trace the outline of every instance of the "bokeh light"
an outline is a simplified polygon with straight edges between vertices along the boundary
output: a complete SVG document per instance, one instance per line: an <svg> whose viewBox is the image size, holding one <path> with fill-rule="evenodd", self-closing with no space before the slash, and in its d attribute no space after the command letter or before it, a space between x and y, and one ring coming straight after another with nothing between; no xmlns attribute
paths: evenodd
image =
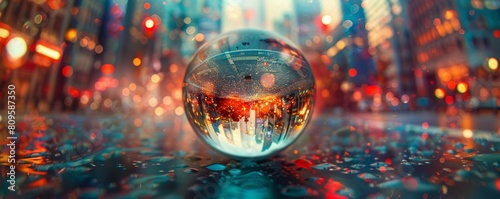
<svg viewBox="0 0 500 199"><path fill-rule="evenodd" d="M28 49L27 43L26 42L24 38L20 37L12 37L7 43L5 47L8 54L11 59L18 59L24 56L26 53Z"/></svg>
<svg viewBox="0 0 500 199"><path fill-rule="evenodd" d="M463 94L463 93L467 92L468 88L467 84L462 82L461 82L457 84L457 90L458 92Z"/></svg>
<svg viewBox="0 0 500 199"><path fill-rule="evenodd" d="M440 88L436 88L434 93L436 98L441 99L445 97L445 93L444 89Z"/></svg>
<svg viewBox="0 0 500 199"><path fill-rule="evenodd" d="M468 138L472 138L474 134L472 130L470 129L464 129L462 133L463 135L463 137Z"/></svg>
<svg viewBox="0 0 500 199"><path fill-rule="evenodd" d="M157 74L153 74L151 77L151 81L154 83L158 83L160 80L161 79L159 75Z"/></svg>
<svg viewBox="0 0 500 199"><path fill-rule="evenodd" d="M114 66L111 64L104 64L103 66L102 64L101 71L102 73L108 75L113 74L115 70Z"/></svg>
<svg viewBox="0 0 500 199"><path fill-rule="evenodd" d="M66 77L71 77L73 73L73 70L71 66L67 65L63 67L62 72L63 76Z"/></svg>
<svg viewBox="0 0 500 199"><path fill-rule="evenodd" d="M149 18L145 20L144 24L146 28L150 29L154 27L155 25L155 23L153 19L151 18Z"/></svg>
<svg viewBox="0 0 500 199"><path fill-rule="evenodd" d="M325 25L329 25L332 21L332 17L329 15L325 15L321 18L321 22Z"/></svg>
<svg viewBox="0 0 500 199"><path fill-rule="evenodd" d="M133 59L133 65L137 67L141 65L142 62L141 59L136 57L136 58Z"/></svg>
<svg viewBox="0 0 500 199"><path fill-rule="evenodd" d="M498 68L498 60L496 58L492 57L488 59L488 67L492 70L497 70Z"/></svg>

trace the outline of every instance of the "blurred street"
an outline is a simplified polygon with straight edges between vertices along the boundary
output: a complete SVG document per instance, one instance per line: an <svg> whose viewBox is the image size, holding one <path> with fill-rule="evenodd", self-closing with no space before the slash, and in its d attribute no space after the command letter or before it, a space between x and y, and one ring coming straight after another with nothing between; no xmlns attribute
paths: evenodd
<svg viewBox="0 0 500 199"><path fill-rule="evenodd" d="M161 198L166 196L177 198L230 198L234 197L253 198L257 197L278 198L306 197L311 198L363 198L399 196L407 198L436 197L492 198L500 197L500 174L498 170L500 142L500 134L488 131L439 128L432 125L412 124L426 119L415 117L424 115L429 119L437 118L426 113L395 119L387 114L357 114L346 116L316 116L299 140L283 152L261 161L240 161L231 159L211 150L196 137L185 118L173 115L166 117L139 114L123 117L112 115L95 115L88 117L77 115L55 114L44 116L34 113L19 120L19 140L17 182L19 193L2 190L7 198L58 198L62 197L105 198ZM7 182L3 181L3 187L7 187Z"/></svg>

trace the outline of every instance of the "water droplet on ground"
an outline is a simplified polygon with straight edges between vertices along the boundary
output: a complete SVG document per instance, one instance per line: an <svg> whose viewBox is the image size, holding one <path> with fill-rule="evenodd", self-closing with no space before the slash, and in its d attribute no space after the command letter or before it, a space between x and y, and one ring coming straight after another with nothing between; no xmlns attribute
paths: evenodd
<svg viewBox="0 0 500 199"><path fill-rule="evenodd" d="M186 155L188 153L185 151L179 150L181 151L177 151L172 154L177 157L182 157Z"/></svg>
<svg viewBox="0 0 500 199"><path fill-rule="evenodd" d="M469 153L473 153L474 151L474 149L472 148L468 148L464 150L464 152Z"/></svg>
<svg viewBox="0 0 500 199"><path fill-rule="evenodd" d="M362 174L358 174L357 177L364 180L374 180L379 178L374 175L369 173L360 173Z"/></svg>
<svg viewBox="0 0 500 199"><path fill-rule="evenodd" d="M218 163L214 164L213 164L206 166L206 168L212 171L222 171L226 169L226 166Z"/></svg>
<svg viewBox="0 0 500 199"><path fill-rule="evenodd" d="M174 157L172 156L162 156L160 157L156 157L149 159L149 162L156 163L160 163L167 162L174 159Z"/></svg>
<svg viewBox="0 0 500 199"><path fill-rule="evenodd" d="M464 148L464 144L460 142L458 142L455 144L455 148L460 149Z"/></svg>
<svg viewBox="0 0 500 199"><path fill-rule="evenodd" d="M179 164L177 165L173 165L170 167L175 168L186 168L189 166L185 164Z"/></svg>
<svg viewBox="0 0 500 199"><path fill-rule="evenodd" d="M438 191L440 187L438 185L432 184L414 177L412 177L406 176L408 177L404 177L401 179L393 180L381 183L377 185L377 187L385 189L392 189L412 191L425 192Z"/></svg>
<svg viewBox="0 0 500 199"><path fill-rule="evenodd" d="M229 172L231 175L237 175L241 173L241 170L237 169L230 169Z"/></svg>
<svg viewBox="0 0 500 199"><path fill-rule="evenodd" d="M199 170L195 168L186 168L188 169L184 169L183 172L186 173L195 173L199 172Z"/></svg>
<svg viewBox="0 0 500 199"><path fill-rule="evenodd" d="M450 150L447 150L447 153L455 155L456 153L457 155L457 151L452 149L448 149Z"/></svg>
<svg viewBox="0 0 500 199"><path fill-rule="evenodd" d="M311 182L313 182L320 185L324 183L325 181L325 179L320 177L308 177L310 178L306 178L305 180Z"/></svg>
<svg viewBox="0 0 500 199"><path fill-rule="evenodd" d="M327 170L333 168L338 168L338 166L330 163L322 163L320 164L314 165L313 168L317 170Z"/></svg>
<svg viewBox="0 0 500 199"><path fill-rule="evenodd" d="M305 159L296 159L292 161L294 162L297 169L304 169L309 170L311 167L313 163L309 160Z"/></svg>
<svg viewBox="0 0 500 199"><path fill-rule="evenodd" d="M364 164L356 164L349 166L354 169L358 169L358 170L366 167L366 165Z"/></svg>
<svg viewBox="0 0 500 199"><path fill-rule="evenodd" d="M499 162L500 160L500 153L493 153L491 154L483 154L475 155L472 159L476 161L485 162Z"/></svg>

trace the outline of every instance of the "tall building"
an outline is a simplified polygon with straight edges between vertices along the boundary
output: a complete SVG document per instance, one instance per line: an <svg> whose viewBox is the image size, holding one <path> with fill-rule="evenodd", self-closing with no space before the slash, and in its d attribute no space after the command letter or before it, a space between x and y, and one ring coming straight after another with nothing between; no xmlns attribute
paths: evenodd
<svg viewBox="0 0 500 199"><path fill-rule="evenodd" d="M94 68L101 70L101 64L95 60L97 55L103 52L103 46L99 42L99 37L101 33L103 25L103 18L108 1L92 0L75 0L68 13L70 14L65 20L69 20L69 25L64 31L64 37L66 41L66 45L63 57L58 70L57 86L56 91L58 97L52 105L64 108L69 107L73 109L77 107L80 103L80 98L85 95L86 97L90 96L94 86L91 77Z"/></svg>
<svg viewBox="0 0 500 199"><path fill-rule="evenodd" d="M411 51L409 33L409 21L407 1L395 0L365 0L363 3L366 16L366 28L368 32L368 42L377 70L379 83L384 91L391 92L398 95L413 93L415 89L413 87L414 83L413 72L411 69Z"/></svg>
<svg viewBox="0 0 500 199"><path fill-rule="evenodd" d="M327 44L325 47L326 55L331 58L332 61L329 67L334 70L338 70L343 71L347 80L353 83L358 87L365 85L371 85L375 84L375 67L368 48L368 35L365 26L366 20L361 0L342 0L340 5L342 12L342 22L336 27L335 27L330 36L326 38Z"/></svg>
<svg viewBox="0 0 500 199"><path fill-rule="evenodd" d="M373 92L365 92L366 87L372 88L376 84L375 73L376 75L375 66L368 48L368 36L365 27L366 19L363 6L361 0L342 0L331 4L324 10L328 9L321 18L321 23L331 26L328 30L324 40L322 50L325 53L321 57L325 66L320 66L328 70L329 76L323 77L326 86L325 89L320 89L320 96L326 97L327 105L332 106L337 106L341 105L345 108L353 108L364 98L373 97ZM366 93L370 94L364 97Z"/></svg>
<svg viewBox="0 0 500 199"><path fill-rule="evenodd" d="M411 36L415 46L414 69L418 96L422 98L433 99L442 104L440 99L444 99L446 103L450 104L454 102L467 101L470 97L482 101L486 101L492 97L498 99L500 95L500 88L493 82L498 81L498 60L500 56L500 11L500 0L445 0L441 1L421 0L412 0L409 6L412 32Z"/></svg>
<svg viewBox="0 0 500 199"><path fill-rule="evenodd" d="M266 23L265 1L263 0L244 1L236 0L222 0L223 4L224 12L222 19L222 32L243 28L258 28L269 29L269 27L265 27Z"/></svg>
<svg viewBox="0 0 500 199"><path fill-rule="evenodd" d="M43 110L49 110L48 106L54 99L56 87L56 78L59 71L59 63L63 55L64 39L65 32L70 22L70 15L73 10L74 0L60 1L17 1L2 1L0 8L0 44L2 55L2 61L0 64L0 72L3 74L11 74L10 80L16 84L18 97L17 108L22 109L40 108ZM4 81L10 81L6 79Z"/></svg>
<svg viewBox="0 0 500 199"><path fill-rule="evenodd" d="M265 1L265 17L266 17L264 26L268 29L280 34L281 35L286 37L292 41L298 46L298 30L297 19L295 10L294 5L294 0L278 0L276 1Z"/></svg>
<svg viewBox="0 0 500 199"><path fill-rule="evenodd" d="M322 49L321 39L318 23L321 18L321 6L320 1L316 0L293 0L293 4L295 12L298 29L297 43L301 46L304 53L308 56L309 51L316 51L320 52Z"/></svg>
<svg viewBox="0 0 500 199"><path fill-rule="evenodd" d="M185 0L181 1L173 0L160 1L138 0L136 1L127 1L123 10L124 14L122 27L123 31L119 37L116 51L108 52L112 54L118 51L119 57L115 56L116 72L123 90L116 94L124 98L131 98L137 106L141 100L135 95L141 96L147 105L148 99L159 102L163 100L177 104L181 102L181 89L184 71L189 60L201 44L217 35L220 31L221 23L221 1L197 0ZM137 94L147 90L147 94Z"/></svg>
<svg viewBox="0 0 500 199"><path fill-rule="evenodd" d="M282 19L280 19L274 20L274 24L273 28L275 31L276 32L282 35L295 42L297 39L296 29L297 29L296 25L291 13L285 13Z"/></svg>

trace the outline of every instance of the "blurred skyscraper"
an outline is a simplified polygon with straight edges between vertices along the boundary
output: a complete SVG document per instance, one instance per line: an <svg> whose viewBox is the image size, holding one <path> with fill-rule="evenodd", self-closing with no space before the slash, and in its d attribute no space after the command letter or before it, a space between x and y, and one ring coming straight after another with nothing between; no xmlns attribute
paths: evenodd
<svg viewBox="0 0 500 199"><path fill-rule="evenodd" d="M254 0L250 1L240 0L222 0L223 4L223 10L224 14L222 18L222 32L243 28L257 28L266 29L266 25L265 21L266 17L265 6L265 0Z"/></svg>
<svg viewBox="0 0 500 199"><path fill-rule="evenodd" d="M384 91L389 91L397 95L415 92L413 73L411 65L411 50L409 34L409 21L407 1L403 0L363 0L366 17L366 28L368 32L368 42L370 50L376 65L378 76L378 80Z"/></svg>
<svg viewBox="0 0 500 199"><path fill-rule="evenodd" d="M318 26L320 22L321 18L321 6L319 0L294 0L294 8L296 17L298 29L298 36L297 41L300 46L302 46L303 50L306 55L312 52L311 51L320 52L322 50L321 39L319 33L320 27Z"/></svg>
<svg viewBox="0 0 500 199"><path fill-rule="evenodd" d="M103 46L99 42L99 38L103 24L103 19L106 6L109 2L97 0L75 0L69 16L65 19L69 21L69 25L65 32L66 46L62 62L58 71L57 98L55 105L58 109L61 107L71 107L75 108L80 102L80 98L85 95L84 99L90 97L93 86L91 76L93 68L100 69L101 65L96 60L97 55L103 52Z"/></svg>
<svg viewBox="0 0 500 199"><path fill-rule="evenodd" d="M216 36L221 32L221 15L223 14L222 5L222 0L205 0L200 2L202 3L201 7L201 12L194 14L196 22L197 20L197 25L198 29L194 39L195 39L197 43L197 48L206 41L210 40Z"/></svg>
<svg viewBox="0 0 500 199"><path fill-rule="evenodd" d="M274 21L274 31L286 37L295 42L297 41L297 36L296 29L297 31L296 22L293 18L293 14L291 13L285 13L281 20L279 19Z"/></svg>
<svg viewBox="0 0 500 199"><path fill-rule="evenodd" d="M85 88L95 52L98 47L97 40L102 14L102 1L90 1L68 0L66 1L3 1L1 8L1 29L3 42L7 42L5 52L9 52L9 41L16 41L16 49L22 49L22 55L16 53L16 61L9 57L2 57L2 61L8 60L6 67L13 69L21 67L13 72L12 80L18 88L20 101L18 106L20 109L37 108L41 110L48 110L50 105L59 102L57 96L80 96L80 89ZM70 98L66 104L71 104ZM65 83L72 86L63 86ZM27 48L31 45L35 48ZM75 73L80 75L71 75Z"/></svg>
<svg viewBox="0 0 500 199"><path fill-rule="evenodd" d="M493 96L498 99L500 95L500 89L493 83L498 76L498 60L500 53L500 1L494 0L446 0L442 1L422 0L412 0L409 5L412 33L415 49L414 70L418 96L426 98L437 99L439 103L443 99L445 103L450 104L467 100L471 97L485 101Z"/></svg>
<svg viewBox="0 0 500 199"><path fill-rule="evenodd" d="M364 85L373 85L376 83L375 76L375 68L374 63L368 49L368 35L365 26L366 20L361 0L342 0L340 5L342 13L341 17L342 17L341 23L336 27L334 27L330 37L325 38L327 43L325 47L326 55L331 58L330 69L343 71L345 75L345 79L353 83L358 87ZM336 13L332 13L332 18L336 18L339 15Z"/></svg>

